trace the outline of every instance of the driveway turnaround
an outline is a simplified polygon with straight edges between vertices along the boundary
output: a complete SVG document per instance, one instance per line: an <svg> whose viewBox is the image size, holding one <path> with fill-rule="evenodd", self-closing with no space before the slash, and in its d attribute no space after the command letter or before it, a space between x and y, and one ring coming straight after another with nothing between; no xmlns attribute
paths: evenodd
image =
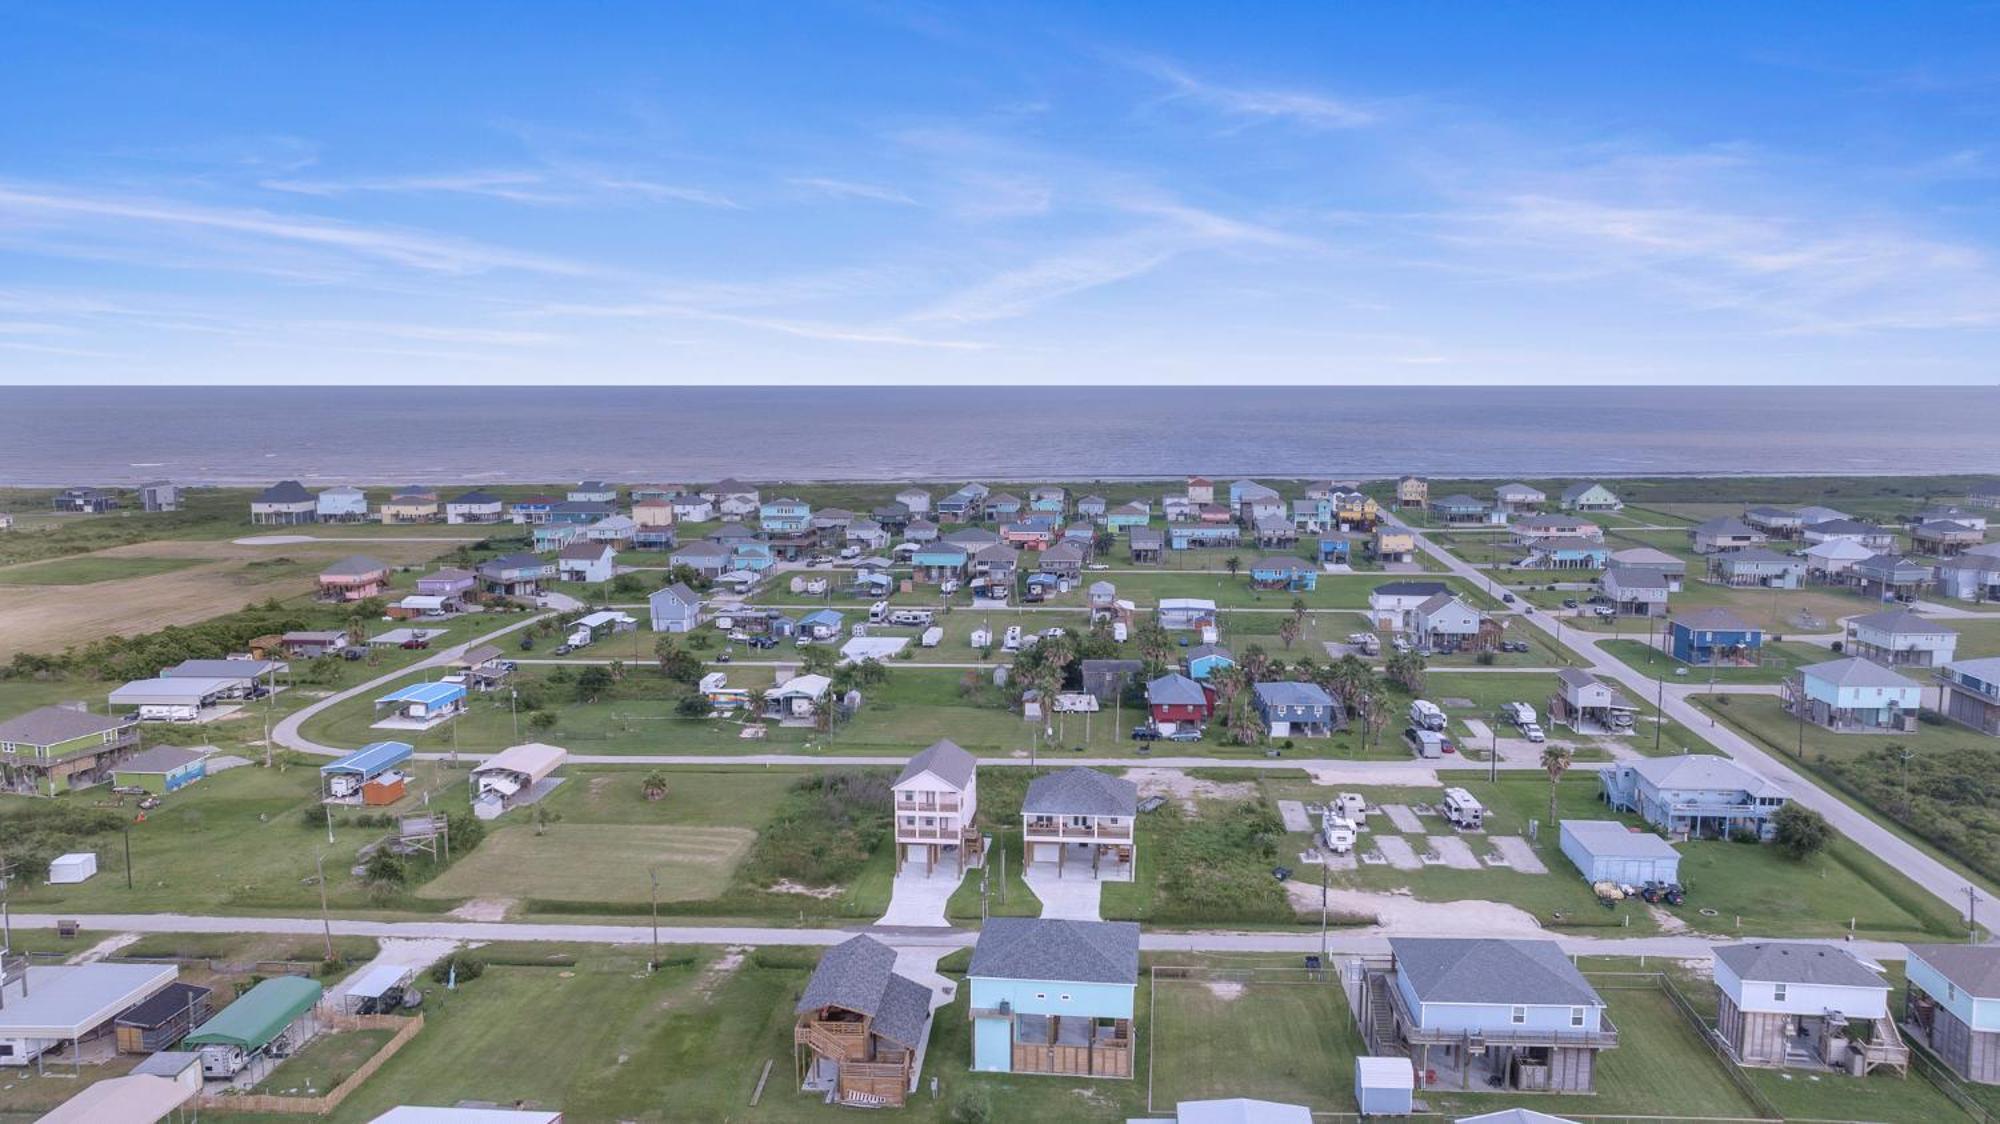
<svg viewBox="0 0 2000 1124"><path fill-rule="evenodd" d="M910 863L894 878L891 903L877 924L894 927L948 927L945 913L947 901L961 882L954 868L941 868L927 876L920 864Z"/></svg>

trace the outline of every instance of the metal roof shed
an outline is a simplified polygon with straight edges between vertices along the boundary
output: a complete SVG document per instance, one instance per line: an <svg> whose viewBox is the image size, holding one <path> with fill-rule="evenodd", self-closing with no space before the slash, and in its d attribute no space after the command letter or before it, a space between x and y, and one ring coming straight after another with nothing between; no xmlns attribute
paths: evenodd
<svg viewBox="0 0 2000 1124"><path fill-rule="evenodd" d="M365 969L345 988L342 998L345 1009L352 1011L362 1000L378 1000L390 989L403 986L413 977L414 969L408 966L392 964L378 964Z"/></svg>
<svg viewBox="0 0 2000 1124"><path fill-rule="evenodd" d="M354 775L366 778L375 776L411 758L414 751L410 744L397 741L373 742L322 766L320 771L323 776L331 774Z"/></svg>
<svg viewBox="0 0 2000 1124"><path fill-rule="evenodd" d="M110 692L108 700L112 706L177 706L200 707L216 697L237 687L239 681L219 678L155 678L129 682Z"/></svg>
<svg viewBox="0 0 2000 1124"><path fill-rule="evenodd" d="M1395 1116L1410 1115L1413 1110L1415 1079L1414 1068L1409 1058L1392 1056L1358 1056L1355 1060L1354 1085L1361 1116Z"/></svg>
<svg viewBox="0 0 2000 1124"><path fill-rule="evenodd" d="M323 994L323 986L316 981L299 976L284 976L261 981L216 1016L204 1023L183 1041L186 1046L217 1045L235 1045L247 1051L261 1050L317 1005Z"/></svg>
<svg viewBox="0 0 2000 1124"><path fill-rule="evenodd" d="M39 1118L37 1124L101 1124L111 1120L123 1124L154 1124L169 1117L198 1095L199 1090L162 1076L131 1074L101 1081L86 1087L55 1109Z"/></svg>
<svg viewBox="0 0 2000 1124"><path fill-rule="evenodd" d="M44 1050L61 1042L76 1040L111 1021L121 1012L161 991L176 980L178 969L171 965L97 963L85 965L32 966L0 987L12 988L0 1013L0 1041L11 1041L14 1059L19 1065L39 1058Z"/></svg>
<svg viewBox="0 0 2000 1124"><path fill-rule="evenodd" d="M1607 881L1630 885L1641 885L1647 882L1677 882L1680 855L1668 841L1649 831L1633 831L1623 823L1607 820L1562 820L1560 826L1560 848L1586 880L1593 883Z"/></svg>

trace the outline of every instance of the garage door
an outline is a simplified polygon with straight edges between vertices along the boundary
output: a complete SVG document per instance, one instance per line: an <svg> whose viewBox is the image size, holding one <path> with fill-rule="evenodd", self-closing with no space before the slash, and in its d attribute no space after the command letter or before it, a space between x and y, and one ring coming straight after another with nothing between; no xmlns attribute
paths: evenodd
<svg viewBox="0 0 2000 1124"><path fill-rule="evenodd" d="M1060 844L1052 843L1035 843L1033 849L1032 862L1057 862L1060 856Z"/></svg>

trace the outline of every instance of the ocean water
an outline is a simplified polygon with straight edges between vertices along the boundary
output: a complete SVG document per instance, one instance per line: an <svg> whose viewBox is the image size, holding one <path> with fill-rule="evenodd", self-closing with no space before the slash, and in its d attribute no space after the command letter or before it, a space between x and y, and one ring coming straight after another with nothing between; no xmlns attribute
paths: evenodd
<svg viewBox="0 0 2000 1124"><path fill-rule="evenodd" d="M1170 477L1184 474L1373 477L1412 472L1435 476L2000 473L2000 389L1858 387L1751 388L1288 388L1194 388L378 388L0 388L0 483L11 485L129 484L162 477L185 483L244 485L295 477L310 484L505 483L599 478L625 482L704 481L730 475L760 480L1006 480Z"/></svg>

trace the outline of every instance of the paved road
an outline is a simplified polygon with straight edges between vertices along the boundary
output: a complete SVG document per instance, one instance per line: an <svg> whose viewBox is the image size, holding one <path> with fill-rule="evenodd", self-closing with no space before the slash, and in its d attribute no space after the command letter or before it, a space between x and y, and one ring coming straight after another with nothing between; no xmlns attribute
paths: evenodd
<svg viewBox="0 0 2000 1124"><path fill-rule="evenodd" d="M616 945L649 945L653 930L646 924L481 922L438 920L388 922L335 918L329 922L334 935L433 941L526 941ZM979 934L973 929L897 926L860 926L816 929L727 926L661 926L658 931L661 944L832 946L860 932L872 932L898 947L970 947ZM318 936L324 931L320 918L219 917L173 914L63 914L89 930L117 932L242 933ZM1322 947L1319 933L1154 932L1141 934L1141 948L1150 951L1312 953ZM1618 939L1580 936L1553 936L1566 952L1577 955L1652 956L1691 959L1707 957L1715 946L1734 942L1669 936ZM1326 944L1332 951L1351 954L1386 952L1391 934L1377 930L1330 932ZM1875 959L1903 959L1905 947L1894 942L1835 942ZM57 915L15 914L14 924L26 927L54 926ZM1465 935L1460 931L1411 928L1393 935Z"/></svg>
<svg viewBox="0 0 2000 1124"><path fill-rule="evenodd" d="M420 671L444 666L473 647L490 642L532 625L550 614L542 613L522 618L506 626L435 653L423 659L312 703L286 716L271 729L271 740L280 746L300 752L336 756L349 752L354 747L342 748L323 745L305 738L300 731L304 723L325 710L355 696L374 690ZM567 601L574 599L561 595L549 595Z"/></svg>
<svg viewBox="0 0 2000 1124"><path fill-rule="evenodd" d="M1833 826L1959 912L1966 914L1968 879L1831 794L1775 756L1696 708L1689 697L1706 686L1667 684L1663 692L1657 682L1602 651L1600 642L1608 637L1575 629L1561 629L1559 643L1570 649L1597 677L1619 683L1637 697L1660 700L1664 714L1753 772L1785 787L1793 799L1822 813ZM1421 548L1462 577L1476 581L1483 577L1476 569L1435 545L1420 530L1416 535ZM1521 617L1555 638L1559 629L1544 612Z"/></svg>
<svg viewBox="0 0 2000 1124"><path fill-rule="evenodd" d="M1397 759L1354 760L1329 758L1075 757L1049 750L1036 757L980 757L981 767L1080 766L1100 768L1233 768L1280 770L1337 770L1350 774L1375 770L1392 773L1415 767L1435 771L1488 772L1489 763L1450 757L1435 760ZM908 755L700 754L569 754L567 762L585 765L731 766L900 767L908 763ZM1501 771L1543 771L1538 761L1502 761L1498 764ZM480 762L492 754L467 751L455 755L459 762ZM1571 768L1586 771L1610 767L1609 762L1576 762ZM421 760L453 760L451 753L421 752L414 756Z"/></svg>

